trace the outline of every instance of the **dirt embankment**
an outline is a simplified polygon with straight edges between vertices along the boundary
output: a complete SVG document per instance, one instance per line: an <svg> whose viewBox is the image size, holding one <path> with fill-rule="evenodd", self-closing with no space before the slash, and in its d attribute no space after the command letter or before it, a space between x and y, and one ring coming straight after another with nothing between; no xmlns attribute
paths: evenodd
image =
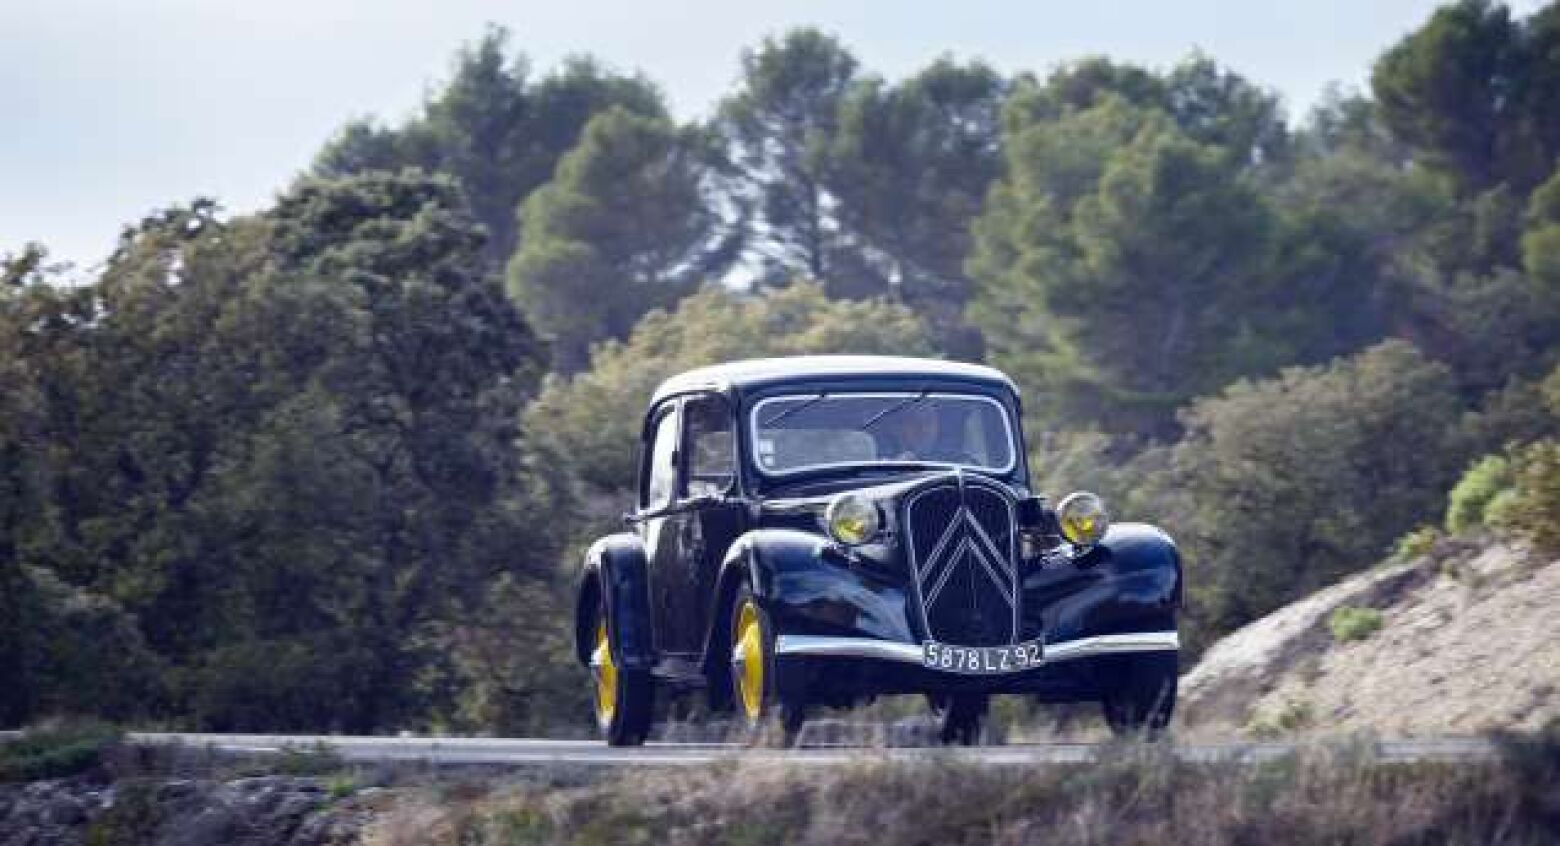
<svg viewBox="0 0 1560 846"><path fill-rule="evenodd" d="M1476 733L1491 729L1534 729L1560 717L1560 560L1541 561L1520 547L1443 539L1426 555L1366 572L1286 607L1218 641L1182 680L1178 712L1184 727L1237 727L1252 735L1372 731L1384 736Z"/></svg>

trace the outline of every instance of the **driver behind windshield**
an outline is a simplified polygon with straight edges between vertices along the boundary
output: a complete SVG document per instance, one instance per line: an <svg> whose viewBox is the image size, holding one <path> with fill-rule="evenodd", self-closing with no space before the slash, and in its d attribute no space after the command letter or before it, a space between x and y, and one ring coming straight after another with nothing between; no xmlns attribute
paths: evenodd
<svg viewBox="0 0 1560 846"><path fill-rule="evenodd" d="M898 410L886 416L880 425L879 458L889 460L955 462L968 461L957 448L948 446L945 416L931 406L917 403Z"/></svg>

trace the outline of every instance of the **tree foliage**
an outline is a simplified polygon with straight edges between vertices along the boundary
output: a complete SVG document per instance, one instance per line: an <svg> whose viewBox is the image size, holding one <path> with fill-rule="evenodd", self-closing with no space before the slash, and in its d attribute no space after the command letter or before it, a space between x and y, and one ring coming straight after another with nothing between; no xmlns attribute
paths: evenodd
<svg viewBox="0 0 1560 846"><path fill-rule="evenodd" d="M1401 341L1392 341L1323 367L1287 369L1271 380L1237 382L1218 395L1194 402L1184 414L1187 437L1174 448L1160 498L1190 549L1190 601L1199 636L1231 630L1298 597L1379 561L1396 538L1438 512L1466 457L1455 428L1461 409L1450 372Z"/></svg>
<svg viewBox="0 0 1560 846"><path fill-rule="evenodd" d="M658 88L644 77L618 75L590 57L572 57L549 75L534 80L525 57L509 54L510 32L493 26L479 40L459 50L450 79L429 97L419 114L397 127L386 127L368 118L352 121L317 155L313 170L321 176L340 176L378 170L395 172L408 167L449 174L458 182L489 237L482 254L494 266L501 266L516 249L519 234L515 218L518 203L550 178L560 158L574 147L589 119L613 106L644 116L665 118L666 109Z"/></svg>
<svg viewBox="0 0 1560 846"><path fill-rule="evenodd" d="M977 357L982 350L978 333L964 323L963 313L972 285L962 266L970 247L969 223L981 210L987 188L1000 172L1000 118L1009 83L979 61L962 65L943 57L912 77L892 86L873 78L858 81L839 105L839 124L828 154L828 179L838 203L838 226L853 249L854 261L823 278L831 296L860 297L886 296L906 304L927 320L942 348L959 357Z"/></svg>
<svg viewBox="0 0 1560 846"><path fill-rule="evenodd" d="M705 280L721 276L725 255L721 222L708 206L706 193L711 177L707 139L695 132L680 132L664 119L642 117L615 107L590 120L578 145L561 160L555 177L531 195L523 205L523 245L509 265L509 290L552 344L554 366L568 374L586 366L591 345L607 339L622 339L645 312L673 305Z"/></svg>
<svg viewBox="0 0 1560 846"><path fill-rule="evenodd" d="M1168 433L1176 406L1245 373L1258 372L1286 360L1270 333L1277 315L1266 269L1276 224L1269 208L1246 176L1241 159L1187 136L1166 113L1108 94L1092 107L1031 123L1023 100L1012 106L1007 138L1008 174L994 188L986 211L976 224L976 248L969 265L978 287L971 318L985 333L994 361L1040 391L1057 420L1074 422L1095 419L1111 430ZM1024 96L1044 99L1054 93L1038 92Z"/></svg>
<svg viewBox="0 0 1560 846"><path fill-rule="evenodd" d="M933 354L925 326L904 306L877 301L830 301L815 283L798 282L779 290L748 297L710 288L685 300L673 311L654 311L644 318L625 342L607 342L593 354L591 369L570 379L552 378L526 414L525 430L553 455L566 456L570 472L592 489L614 493L632 489L636 472L634 451L646 403L658 382L688 368L737 359L821 353Z"/></svg>
<svg viewBox="0 0 1560 846"><path fill-rule="evenodd" d="M415 718L430 705L417 680L444 659L433 624L483 600L487 580L503 572L533 580L550 571L553 524L527 507L547 492L528 483L515 429L520 407L537 382L540 346L481 262L482 233L451 181L409 172L303 182L259 217L224 223L209 203L171 210L130 229L100 280L88 289L49 292L49 319L19 334L41 406L23 473L39 477L13 536L23 566L45 566L66 585L123 607L155 653L171 663L168 710L213 728L336 727L366 732Z"/></svg>
<svg viewBox="0 0 1560 846"><path fill-rule="evenodd" d="M778 38L766 38L758 48L743 52L740 88L721 105L720 123L733 149L733 159L740 169L743 188L739 200L757 209L755 238L748 245L765 281L782 282L800 275L820 281L832 278L838 242L837 225L830 210L835 201L827 187L828 150L838 130L839 108L857 74L858 61L833 37L815 29L795 29Z"/></svg>
<svg viewBox="0 0 1560 846"><path fill-rule="evenodd" d="M1560 8L1550 4L1523 21L1514 21L1507 6L1483 0L1461 0L1438 9L1426 24L1401 40L1378 59L1372 75L1372 87L1386 123L1397 136L1424 154L1427 163L1453 176L1471 192L1482 192L1503 183L1525 193L1552 171L1560 145L1560 19Z"/></svg>

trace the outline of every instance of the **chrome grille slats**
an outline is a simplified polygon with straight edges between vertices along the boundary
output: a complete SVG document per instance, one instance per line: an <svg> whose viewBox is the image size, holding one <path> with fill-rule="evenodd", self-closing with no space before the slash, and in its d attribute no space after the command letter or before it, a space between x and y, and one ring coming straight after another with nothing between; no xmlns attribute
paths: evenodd
<svg viewBox="0 0 1560 846"><path fill-rule="evenodd" d="M969 646L1003 645L1018 642L1021 597L1017 570L1014 499L997 485L961 474L914 492L905 498L902 511L915 591L928 637L941 642Z"/></svg>

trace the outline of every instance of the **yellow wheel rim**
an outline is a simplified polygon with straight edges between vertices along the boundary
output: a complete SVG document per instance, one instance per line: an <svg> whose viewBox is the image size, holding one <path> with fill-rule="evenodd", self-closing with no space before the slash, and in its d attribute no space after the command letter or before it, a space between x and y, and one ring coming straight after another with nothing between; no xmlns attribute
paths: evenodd
<svg viewBox="0 0 1560 846"><path fill-rule="evenodd" d="M747 717L752 720L759 719L762 712L764 689L764 663L762 633L758 610L751 600L745 600L739 609L736 630L736 644L734 650L734 669L738 683L738 691L742 707Z"/></svg>
<svg viewBox="0 0 1560 846"><path fill-rule="evenodd" d="M598 721L603 724L610 723L615 715L617 695L617 670L611 656L606 623L604 619L598 622L594 649L591 659L596 689L596 710Z"/></svg>

